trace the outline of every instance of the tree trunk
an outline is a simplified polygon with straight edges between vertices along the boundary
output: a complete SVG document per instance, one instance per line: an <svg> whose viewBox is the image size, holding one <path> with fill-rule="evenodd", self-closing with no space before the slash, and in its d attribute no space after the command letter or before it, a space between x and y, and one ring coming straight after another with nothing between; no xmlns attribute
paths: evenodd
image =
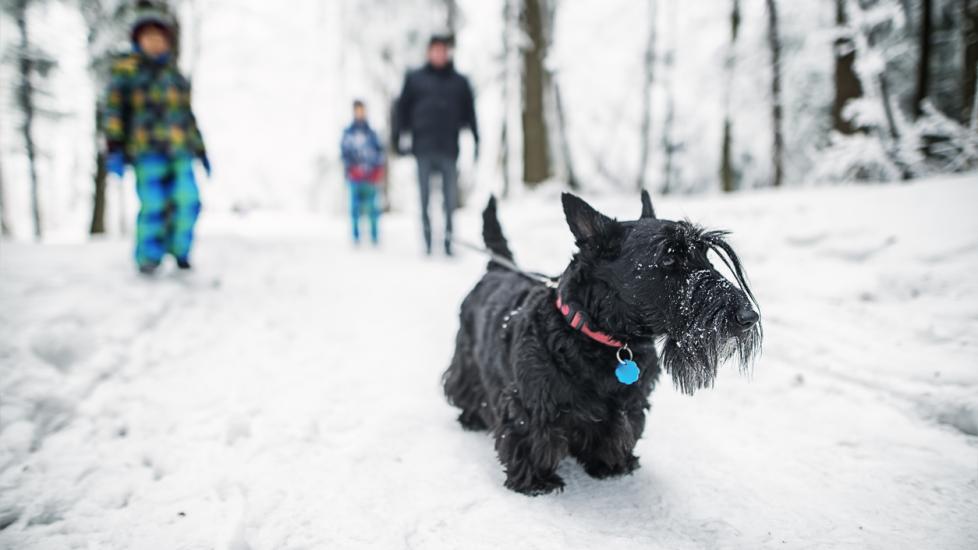
<svg viewBox="0 0 978 550"><path fill-rule="evenodd" d="M644 77L641 91L642 95L642 113L641 117L639 164L636 182L636 186L640 191L646 187L646 178L651 146L652 126L652 89L654 81L656 30L656 0L648 0L648 22L649 26L646 46L643 58Z"/></svg>
<svg viewBox="0 0 978 550"><path fill-rule="evenodd" d="M101 1L83 1L78 3L87 28L86 40L89 68L97 95L102 93L103 81L99 76L104 54L98 47L100 37L106 26L116 21L118 14L109 11ZM94 235L105 233L106 186L105 155L102 148L103 134L102 121L103 115L101 102L97 97L94 103L94 131L92 135L95 154L95 169L93 175L93 199L89 233Z"/></svg>
<svg viewBox="0 0 978 550"><path fill-rule="evenodd" d="M511 185L510 162L510 111L511 91L511 69L513 12L513 0L504 0L503 13L503 23L502 84L501 94L503 107L500 140L499 160L503 183L501 194L503 198L508 197Z"/></svg>
<svg viewBox="0 0 978 550"><path fill-rule="evenodd" d="M894 116L892 102L890 95L888 81L884 74L880 74L878 79L881 101L884 108L884 112L887 123L887 127L890 137L894 143L899 142L901 136Z"/></svg>
<svg viewBox="0 0 978 550"><path fill-rule="evenodd" d="M732 164L732 122L729 118L725 118L724 122L722 143L721 160L721 169L720 171L722 192L731 192L735 191L737 187L734 170Z"/></svg>
<svg viewBox="0 0 978 550"><path fill-rule="evenodd" d="M107 175L105 168L106 154L99 149L96 154L96 167L93 179L94 184L93 205L93 210L90 228L90 235L103 234L106 232L105 221L106 199Z"/></svg>
<svg viewBox="0 0 978 550"><path fill-rule="evenodd" d="M106 162L106 155L101 145L102 135L102 119L103 115L101 103L97 102L95 113L96 118L95 125L95 148L96 152L95 165L95 171L93 177L94 186L93 207L90 229L90 234L102 234L106 232L105 221L107 172L105 168Z"/></svg>
<svg viewBox="0 0 978 550"><path fill-rule="evenodd" d="M855 52L855 46L851 37L846 36L838 38L834 44L835 54L835 95L832 109L833 129L842 134L849 135L860 131L843 114L845 106L850 100L861 97L863 93L860 81L854 70ZM848 22L845 9L846 0L836 0L836 24L838 31L844 29Z"/></svg>
<svg viewBox="0 0 978 550"><path fill-rule="evenodd" d="M930 69L930 56L932 37L932 0L921 0L921 22L919 36L919 56L914 103L914 119L919 118L922 113L922 103L928 97Z"/></svg>
<svg viewBox="0 0 978 550"><path fill-rule="evenodd" d="M510 177L509 131L509 124L505 117L501 126L499 161L502 174L503 185L501 193L502 198L507 198L509 194L511 186Z"/></svg>
<svg viewBox="0 0 978 550"><path fill-rule="evenodd" d="M878 77L878 82L882 104L884 108L884 112L887 122L890 140L888 146L886 140L883 140L884 146L886 146L887 154L893 163L901 172L901 179L905 181L911 179L913 175L912 171L902 159L898 150L901 137L893 111L893 107L889 89L888 81L885 74L881 73Z"/></svg>
<svg viewBox="0 0 978 550"><path fill-rule="evenodd" d="M117 180L118 201L119 229L121 235L129 235L129 216L126 205L127 189L123 182Z"/></svg>
<svg viewBox="0 0 978 550"><path fill-rule="evenodd" d="M978 93L973 93L970 116L970 121L968 126L972 132L978 133ZM977 76L972 89L978 88L978 78Z"/></svg>
<svg viewBox="0 0 978 550"><path fill-rule="evenodd" d="M10 235L10 230L7 221L7 212L4 201L4 191L2 166L0 168L0 236L6 236ZM1 154L0 158L2 158Z"/></svg>
<svg viewBox="0 0 978 550"><path fill-rule="evenodd" d="M557 122L558 130L558 137L563 164L567 179L568 187L573 190L579 189L580 185L577 179L573 164L569 140L566 128L566 116L559 85L555 83L553 89Z"/></svg>
<svg viewBox="0 0 978 550"><path fill-rule="evenodd" d="M976 84L978 84L978 0L961 0L962 22L962 43L963 47L962 70L962 122L969 125L973 129L978 129L978 96L976 96Z"/></svg>
<svg viewBox="0 0 978 550"><path fill-rule="evenodd" d="M663 182L661 189L661 195L668 195L674 188L673 176L675 147L672 141L672 128L674 120L674 106L672 94L672 90L667 90L667 103L663 134L663 146L665 158L663 170L664 175Z"/></svg>
<svg viewBox="0 0 978 550"><path fill-rule="evenodd" d="M771 52L771 67L772 71L771 88L773 140L772 152L773 168L773 176L772 185L779 188L783 182L783 158L784 148L783 125L783 108L781 88L781 44L779 36L779 24L776 0L766 0L768 16L768 41Z"/></svg>
<svg viewBox="0 0 978 550"><path fill-rule="evenodd" d="M903 180L911 179L913 173L902 158L900 152L901 133L894 112L894 107L884 64L872 80L864 83L863 92L874 101L879 98L886 121L885 127L881 124L873 125L872 130L879 140L888 158L899 171ZM877 46L880 32L879 28L872 28L861 31L862 43L858 46L865 51L870 51ZM865 0L861 0L855 5L864 11L868 8ZM856 41L860 43L860 37L856 37Z"/></svg>
<svg viewBox="0 0 978 550"><path fill-rule="evenodd" d="M203 20L204 16L202 3L196 0L189 0L190 8L190 47L189 58L187 73L187 79L192 84L198 68L202 50L202 38Z"/></svg>
<svg viewBox="0 0 978 550"><path fill-rule="evenodd" d="M739 0L733 0L731 14L731 40L727 58L725 62L725 82L726 88L724 100L724 120L720 175L722 190L726 192L732 192L738 187L732 157L732 130L733 120L731 103L732 95L733 77L736 73L736 46L740 22L740 11Z"/></svg>
<svg viewBox="0 0 978 550"><path fill-rule="evenodd" d="M35 238L39 240L43 234L41 219L38 183L36 146L33 139L35 112L35 92L31 78L34 71L33 62L30 51L30 41L27 19L27 8L28 4L26 0L20 0L16 5L16 10L15 20L19 35L18 77L19 81L16 87L16 100L23 117L21 131L28 160L32 216Z"/></svg>
<svg viewBox="0 0 978 550"><path fill-rule="evenodd" d="M543 26L543 0L524 0L522 4L522 15L521 20L530 44L523 50L523 89L524 95L522 120L523 124L523 138L524 182L528 185L533 186L546 180L550 175L550 155L544 102L546 82L543 64L546 52L546 45Z"/></svg>
<svg viewBox="0 0 978 550"><path fill-rule="evenodd" d="M446 26L450 34L454 37L457 30L458 20L458 5L456 0L444 0L446 12Z"/></svg>
<svg viewBox="0 0 978 550"><path fill-rule="evenodd" d="M672 0L666 3L669 20L664 26L666 30L665 51L663 57L662 79L666 104L662 135L662 148L664 153L663 174L663 180L660 193L665 196L674 190L676 182L674 182L674 158L677 148L673 141L673 129L675 113L674 106L674 89L673 82L674 74L675 34L677 26L677 16L678 4L677 0Z"/></svg>

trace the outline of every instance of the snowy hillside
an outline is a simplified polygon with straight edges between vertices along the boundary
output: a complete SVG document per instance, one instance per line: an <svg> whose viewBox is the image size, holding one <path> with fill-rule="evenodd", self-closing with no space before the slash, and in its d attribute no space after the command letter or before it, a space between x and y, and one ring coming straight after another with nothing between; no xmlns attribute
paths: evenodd
<svg viewBox="0 0 978 550"><path fill-rule="evenodd" d="M915 548L978 548L978 281L978 187L973 176L894 187L838 188L657 201L659 214L732 229L761 303L766 335L764 355L749 379L726 368L714 389L683 397L666 378L653 395L648 427L638 449L643 467L630 477L599 483L571 462L561 465L565 493L533 499L507 492L488 437L460 430L440 392L439 378L451 355L458 303L482 271L483 259L470 254L457 261L421 259L413 214L385 217L383 250L353 250L340 222L251 217L203 220L196 272L186 278L168 270L152 281L134 275L126 241L41 246L4 242L0 251L0 548L24 550L100 549L527 548ZM554 188L503 205L501 214L521 264L557 272L573 250ZM639 212L638 198L604 196L595 202L608 213L628 219ZM461 219L461 233L474 240L479 231L474 210Z"/></svg>

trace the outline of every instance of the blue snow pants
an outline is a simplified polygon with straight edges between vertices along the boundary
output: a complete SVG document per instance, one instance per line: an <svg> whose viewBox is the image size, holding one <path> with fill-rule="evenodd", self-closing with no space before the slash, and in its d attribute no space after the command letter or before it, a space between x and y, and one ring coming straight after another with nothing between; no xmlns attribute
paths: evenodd
<svg viewBox="0 0 978 550"><path fill-rule="evenodd" d="M140 208L137 220L135 258L138 265L158 264L168 252L177 259L188 260L193 239L193 230L201 207L193 170L193 158L185 155L174 157L152 153L141 155L134 163L137 182L137 192L140 202Z"/></svg>
<svg viewBox="0 0 978 550"><path fill-rule="evenodd" d="M380 209L378 203L378 185L369 182L357 181L350 180L349 184L351 205L352 232L353 240L358 243L360 239L359 219L365 210L369 220L371 241L376 244L379 238L379 223Z"/></svg>

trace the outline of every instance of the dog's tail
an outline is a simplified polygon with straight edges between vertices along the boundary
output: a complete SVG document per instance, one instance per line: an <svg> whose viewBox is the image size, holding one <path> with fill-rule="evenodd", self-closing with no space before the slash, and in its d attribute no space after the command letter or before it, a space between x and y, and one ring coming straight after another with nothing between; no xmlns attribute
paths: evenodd
<svg viewBox="0 0 978 550"><path fill-rule="evenodd" d="M497 216L495 196L492 196L483 212L483 237L486 247L493 253L508 260L513 261L513 255L508 246L508 242L503 234L502 229Z"/></svg>

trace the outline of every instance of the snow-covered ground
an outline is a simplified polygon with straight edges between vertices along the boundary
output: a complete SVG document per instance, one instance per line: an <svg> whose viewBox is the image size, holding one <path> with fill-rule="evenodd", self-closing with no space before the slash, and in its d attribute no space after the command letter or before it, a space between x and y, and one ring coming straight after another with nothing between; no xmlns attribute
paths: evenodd
<svg viewBox="0 0 978 550"><path fill-rule="evenodd" d="M942 548L978 549L978 215L978 187L973 176L897 186L762 192L734 197L672 198L656 202L659 213L732 229L762 306L766 337L763 356L749 379L728 367L714 388L689 397L677 393L666 378L655 392L646 434L637 447L643 467L629 478L595 482L570 461L560 468L568 484L563 494L532 499L505 490L489 437L460 430L440 392L439 378L452 353L458 303L482 271L483 259L470 254L453 261L420 257L415 218L406 214L385 217L382 250L355 250L347 243L345 221L303 219L259 213L234 219L211 213L202 223L195 273L184 277L168 270L152 281L134 275L127 241L50 245L0 243L0 548L25 549L612 548ZM553 188L502 205L502 219L521 263L530 268L558 271L573 250ZM637 197L604 196L594 202L609 214L629 219L640 211ZM473 240L479 231L474 210L463 214L460 232Z"/></svg>

